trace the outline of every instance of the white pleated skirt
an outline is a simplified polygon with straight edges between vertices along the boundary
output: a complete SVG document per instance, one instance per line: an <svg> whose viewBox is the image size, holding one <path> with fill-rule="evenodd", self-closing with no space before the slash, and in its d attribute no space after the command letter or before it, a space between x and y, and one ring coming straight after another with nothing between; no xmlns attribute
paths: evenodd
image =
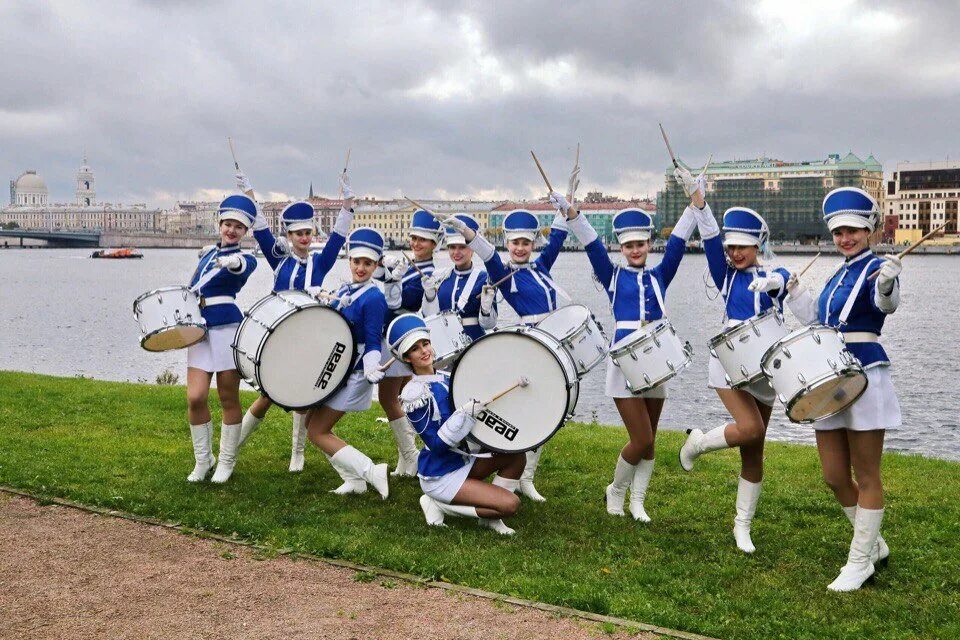
<svg viewBox="0 0 960 640"><path fill-rule="evenodd" d="M205 339L187 348L187 366L211 373L236 369L233 355L232 344L237 332L239 322L227 325L218 326L209 329Z"/></svg>

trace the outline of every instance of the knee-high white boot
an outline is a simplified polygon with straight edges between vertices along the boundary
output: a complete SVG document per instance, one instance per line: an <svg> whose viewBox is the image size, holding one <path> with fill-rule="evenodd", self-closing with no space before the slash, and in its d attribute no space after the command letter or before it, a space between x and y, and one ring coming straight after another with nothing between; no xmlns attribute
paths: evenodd
<svg viewBox="0 0 960 640"><path fill-rule="evenodd" d="M351 473L361 478L372 486L385 499L389 496L388 473L386 464L374 464L370 458L352 446L346 445L329 458L331 463L343 477Z"/></svg>
<svg viewBox="0 0 960 640"><path fill-rule="evenodd" d="M239 443L241 423L235 424L221 424L219 459L214 474L210 481L220 484L225 483L232 475L236 462Z"/></svg>
<svg viewBox="0 0 960 640"><path fill-rule="evenodd" d="M624 515L623 505L625 500L627 490L630 486L636 471L637 465L633 465L629 463L620 455L618 455L614 473L614 481L605 488L605 495L606 509L609 514L621 516Z"/></svg>
<svg viewBox="0 0 960 640"><path fill-rule="evenodd" d="M242 419L239 442L238 446L242 447L250 435L260 426L262 419L253 414L249 408L245 413Z"/></svg>
<svg viewBox="0 0 960 640"><path fill-rule="evenodd" d="M305 460L305 446L307 439L307 418L308 414L301 414L295 411L292 414L291 456L288 470L292 473L298 473L303 471Z"/></svg>
<svg viewBox="0 0 960 640"><path fill-rule="evenodd" d="M526 452L526 464L520 479L519 487L521 494L537 502L545 502L546 498L539 493L534 484L534 478L544 446L539 447L539 448Z"/></svg>
<svg viewBox="0 0 960 640"><path fill-rule="evenodd" d="M650 516L645 512L644 502L649 484L654 468L655 460L649 460L641 459L636 467L630 487L630 496L629 509L635 520L646 523L651 521Z"/></svg>
<svg viewBox="0 0 960 640"><path fill-rule="evenodd" d="M871 554L871 559L874 564L887 559L890 553L889 548L882 536L878 532L877 541ZM853 527L855 527L856 514L858 509L857 504L849 507L843 507L844 512Z"/></svg>
<svg viewBox="0 0 960 640"><path fill-rule="evenodd" d="M737 547L745 553L754 553L755 547L751 538L751 523L755 514L763 482L753 483L740 476L738 484L736 503L736 514L733 531Z"/></svg>
<svg viewBox="0 0 960 640"><path fill-rule="evenodd" d="M849 551L847 562L836 579L827 587L829 590L842 592L857 590L874 574L874 566L871 560L871 554L876 543L882 521L884 509L866 509L862 507L858 507L854 525L854 532Z"/></svg>
<svg viewBox="0 0 960 640"><path fill-rule="evenodd" d="M705 433L699 429L692 429L689 433L688 437L679 452L680 465L686 471L692 470L695 459L704 453L729 447L724 435L726 423Z"/></svg>
<svg viewBox="0 0 960 640"><path fill-rule="evenodd" d="M425 494L419 498L419 503L424 514L426 521L429 526L446 526L444 523L444 513L440 507L438 502L429 496Z"/></svg>
<svg viewBox="0 0 960 640"><path fill-rule="evenodd" d="M362 494L367 491L367 483L360 477L355 474L337 466L332 463L332 457L324 452L323 454L334 469L340 475L343 482L338 488L330 490L329 492L337 495Z"/></svg>
<svg viewBox="0 0 960 640"><path fill-rule="evenodd" d="M438 501L425 495L420 498L421 507L424 511L428 523L434 526L443 525L442 514L472 518L476 518L480 526L491 529L502 535L513 535L516 531L503 523L502 519L488 518L480 518L475 507L462 505L454 505ZM437 524L434 506L441 514L440 520Z"/></svg>
<svg viewBox="0 0 960 640"><path fill-rule="evenodd" d="M388 423L393 432L398 451L398 460L396 468L390 475L396 476L415 477L417 473L417 466L419 451L416 447L415 432L407 417L403 416Z"/></svg>
<svg viewBox="0 0 960 640"><path fill-rule="evenodd" d="M190 425L190 428L195 458L195 466L191 473L187 476L187 482L199 482L203 481L216 464L217 461L212 452L212 423L209 421L201 425Z"/></svg>
<svg viewBox="0 0 960 640"><path fill-rule="evenodd" d="M516 493L519 487L520 480L518 479L506 478L495 474L491 484L506 489L512 493Z"/></svg>

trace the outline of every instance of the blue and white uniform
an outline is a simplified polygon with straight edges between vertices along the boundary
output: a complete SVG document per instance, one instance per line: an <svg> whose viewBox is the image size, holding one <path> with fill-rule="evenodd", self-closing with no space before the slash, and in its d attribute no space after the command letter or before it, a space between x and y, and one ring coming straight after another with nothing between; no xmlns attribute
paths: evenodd
<svg viewBox="0 0 960 640"><path fill-rule="evenodd" d="M728 262L724 247L729 245L740 246L756 246L762 252L769 237L769 230L763 218L754 211L745 207L734 207L727 210L723 218L724 235L722 239L714 221L712 227L702 224L705 219L713 219L708 205L697 217L701 224L700 231L711 277L724 302L724 327L729 328L775 307L782 312L786 291L786 283L790 276L786 269L755 266L741 270L736 269ZM775 392L765 378L742 389L764 404L772 406L775 400ZM725 379L725 372L718 358L711 356L709 366L709 377L708 386L712 388L730 388ZM768 292L748 290L750 285L756 278L780 278L780 289Z"/></svg>
<svg viewBox="0 0 960 640"><path fill-rule="evenodd" d="M835 328L843 334L847 348L860 362L866 371L868 382L867 390L854 404L838 415L817 422L813 425L816 430L848 429L857 430L895 429L902 425L900 405L889 374L890 360L879 339L886 317L896 311L900 302L899 280L894 281L891 291L884 293L878 286L878 280L870 277L880 270L884 260L868 248L838 265L816 300L802 287L786 299L790 310L805 324L819 323ZM878 215L875 202L864 192L851 186L830 191L823 203L824 218L830 230L845 226L874 230Z"/></svg>
<svg viewBox="0 0 960 640"><path fill-rule="evenodd" d="M569 297L550 275L550 271L568 234L566 219L559 213L553 221L547 243L535 261L521 264L510 262L504 265L494 246L480 234L476 235L469 245L484 262L490 282L498 282L512 272L513 276L508 281L501 283L498 287L504 298L517 314L521 323L530 326L534 325L560 306L561 298L569 301ZM525 210L513 210L505 217L503 222L506 240L524 237L534 242L539 232L539 223L535 215Z"/></svg>
<svg viewBox="0 0 960 640"><path fill-rule="evenodd" d="M257 259L249 253L242 252L239 244L225 246L218 243L203 253L190 281L190 286L201 298L201 314L207 324L208 334L204 340L188 348L187 359L188 366L212 373L236 369L231 346L243 314L236 303L236 296L257 266ZM231 195L221 203L218 214L219 221L235 219L250 228L256 216L256 204L245 195ZM235 269L218 267L217 259L239 256L241 265Z"/></svg>
<svg viewBox="0 0 960 640"><path fill-rule="evenodd" d="M668 239L662 261L653 268L616 265L610 260L606 247L582 213L567 224L584 246L598 280L604 287L610 302L615 323L615 332L610 345L615 344L639 330L647 323L663 318L666 312L664 301L667 289L675 276L685 251L686 244L697 223L688 209L681 217ZM639 209L624 209L613 218L613 225L621 244L632 241L649 241L654 225L650 214ZM621 371L608 355L607 360L606 393L609 397L618 398L639 397L666 398L666 385L661 385L641 394L632 394Z"/></svg>

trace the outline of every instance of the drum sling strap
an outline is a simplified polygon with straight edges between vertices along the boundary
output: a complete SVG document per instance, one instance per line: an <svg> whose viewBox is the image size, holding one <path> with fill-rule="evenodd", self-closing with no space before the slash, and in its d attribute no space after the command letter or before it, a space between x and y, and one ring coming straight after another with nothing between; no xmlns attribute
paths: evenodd
<svg viewBox="0 0 960 640"><path fill-rule="evenodd" d="M456 310L462 313L469 303L470 296L473 291L480 274L480 270L473 268L467 276L464 286L454 305L454 299L456 292L456 285L462 275L455 272L456 277L451 295L451 308Z"/></svg>
<svg viewBox="0 0 960 640"><path fill-rule="evenodd" d="M847 299L839 314L838 319L839 326L847 325L847 321L857 298L863 286L871 264L879 259L875 258L867 262L853 286ZM829 317L830 303L835 293L843 279L841 275L830 295L827 304L827 320L829 323Z"/></svg>
<svg viewBox="0 0 960 640"><path fill-rule="evenodd" d="M199 295L200 290L217 275L222 271L222 268L217 267L205 273L204 270L210 265L217 253L217 250L212 250L208 256L206 262L199 266L197 272L202 274L201 275L196 284L190 288L191 291Z"/></svg>
<svg viewBox="0 0 960 640"><path fill-rule="evenodd" d="M728 295L732 290L733 282L738 272L735 268L728 267L727 274L724 279L724 285L720 292L725 302L723 322L726 323L729 318L727 311L729 302ZM754 302L754 309L755 315L759 315L762 311L760 301L762 292L758 290L753 292ZM782 312L783 310L782 302L778 299L768 295L771 299L772 304ZM761 271L755 267L751 267L755 278L761 276Z"/></svg>
<svg viewBox="0 0 960 640"><path fill-rule="evenodd" d="M535 265L525 264L523 265L511 264L511 268L515 271L524 270L528 271L543 291L545 295L547 303L548 311L553 311L559 306L554 302L554 298L563 297L567 302L572 302L572 298L550 277L548 273L539 271ZM511 279L511 293L517 293L516 277ZM552 298L550 294L551 288L556 295Z"/></svg>
<svg viewBox="0 0 960 640"><path fill-rule="evenodd" d="M643 276L646 271L644 268L637 272L637 281L639 292L638 296L639 300L639 320L642 322L647 319L647 314L645 298L645 287L643 283ZM656 300L663 315L667 315L663 295L657 278L651 273L650 275L651 285ZM611 294L611 310L612 312L616 299L618 278L622 272L633 273L632 271L626 270L621 267L617 267L617 271L611 280L609 290Z"/></svg>

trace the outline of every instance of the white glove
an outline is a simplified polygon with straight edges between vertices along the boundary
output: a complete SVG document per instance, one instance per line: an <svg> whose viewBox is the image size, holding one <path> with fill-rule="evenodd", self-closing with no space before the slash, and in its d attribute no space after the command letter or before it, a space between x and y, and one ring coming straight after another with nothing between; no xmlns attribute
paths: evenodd
<svg viewBox="0 0 960 640"><path fill-rule="evenodd" d="M892 292L896 279L902 271L902 264L901 259L894 255L884 256L884 261L879 270L877 278L877 287L882 294L888 295Z"/></svg>
<svg viewBox="0 0 960 640"><path fill-rule="evenodd" d="M436 299L439 285L438 281L433 276L427 275L423 275L421 279L424 295L427 301L431 302Z"/></svg>
<svg viewBox="0 0 960 640"><path fill-rule="evenodd" d="M792 292L800 283L796 272L790 271L789 274L790 274L785 286L787 291Z"/></svg>
<svg viewBox="0 0 960 640"><path fill-rule="evenodd" d="M492 311L493 306L496 294L496 290L493 286L485 285L482 288L480 302L480 312L487 317Z"/></svg>
<svg viewBox="0 0 960 640"><path fill-rule="evenodd" d="M261 209L258 205L256 216L253 225L253 230L257 231L270 228L268 222L266 218L263 214Z"/></svg>
<svg viewBox="0 0 960 640"><path fill-rule="evenodd" d="M446 227L454 229L462 235L464 231L468 229L467 225L463 221L458 218L454 216L450 216L442 219L441 224Z"/></svg>
<svg viewBox="0 0 960 640"><path fill-rule="evenodd" d="M554 191L549 194L549 202L560 212L564 214L570 209L571 205L563 195L558 192Z"/></svg>
<svg viewBox="0 0 960 640"><path fill-rule="evenodd" d="M338 181L341 191L344 199L353 199L355 195L351 187L349 177L346 172L340 174Z"/></svg>
<svg viewBox="0 0 960 640"><path fill-rule="evenodd" d="M575 199L577 189L580 183L579 174L581 170L580 166L578 164L573 170L568 181L568 185L567 196L571 202Z"/></svg>
<svg viewBox="0 0 960 640"><path fill-rule="evenodd" d="M381 381L385 376L385 371L380 370L380 352L376 351L372 351L365 354L362 359L364 376L370 384L375 384Z"/></svg>
<svg viewBox="0 0 960 640"><path fill-rule="evenodd" d="M705 196L706 179L703 173L694 178L687 168L681 166L677 166L674 171L674 176L676 181L684 191L687 196L691 197L695 192L699 190L702 196Z"/></svg>
<svg viewBox="0 0 960 640"><path fill-rule="evenodd" d="M325 301L325 297L324 294L326 293L321 287L317 286L307 286L305 290L312 297L321 301Z"/></svg>
<svg viewBox="0 0 960 640"><path fill-rule="evenodd" d="M218 267L234 271L239 270L243 265L243 260L241 256L237 254L217 257L216 261Z"/></svg>
<svg viewBox="0 0 960 640"><path fill-rule="evenodd" d="M235 176L238 189L239 189L243 194L254 190L248 179L242 170L238 170Z"/></svg>
<svg viewBox="0 0 960 640"><path fill-rule="evenodd" d="M391 271L401 264L403 263L403 259L393 255L384 255L381 260L382 264L387 271Z"/></svg>
<svg viewBox="0 0 960 640"><path fill-rule="evenodd" d="M352 304L352 296L349 291L345 291L343 294L339 295L339 308L344 309Z"/></svg>
<svg viewBox="0 0 960 640"><path fill-rule="evenodd" d="M439 438L451 446L455 446L468 435L476 422L473 416L461 409L453 413L441 426L438 430L437 434Z"/></svg>
<svg viewBox="0 0 960 640"><path fill-rule="evenodd" d="M480 401L473 399L471 399L462 407L458 410L473 418L475 418L486 409L486 404Z"/></svg>
<svg viewBox="0 0 960 640"><path fill-rule="evenodd" d="M762 291L763 292L769 292L781 289L784 285L782 276L778 274L772 274L769 276L757 276L748 286L748 290L752 292Z"/></svg>

